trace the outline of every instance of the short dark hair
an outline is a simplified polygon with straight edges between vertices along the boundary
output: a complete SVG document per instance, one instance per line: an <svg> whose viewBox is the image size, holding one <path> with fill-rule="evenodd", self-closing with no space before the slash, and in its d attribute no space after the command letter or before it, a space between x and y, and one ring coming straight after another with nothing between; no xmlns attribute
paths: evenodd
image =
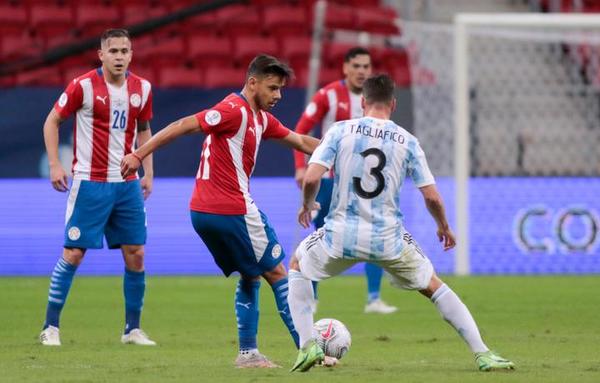
<svg viewBox="0 0 600 383"><path fill-rule="evenodd" d="M394 99L395 82L386 74L378 74L368 78L363 84L362 93L366 103L370 104L377 103L389 103Z"/></svg>
<svg viewBox="0 0 600 383"><path fill-rule="evenodd" d="M126 29L107 29L102 33L100 41L102 46L109 38L118 37L125 37L130 40L131 40L129 33Z"/></svg>
<svg viewBox="0 0 600 383"><path fill-rule="evenodd" d="M344 57L344 62L348 62L352 59L359 55L369 55L370 57L370 52L365 48L357 46L357 47L350 48L346 53Z"/></svg>
<svg viewBox="0 0 600 383"><path fill-rule="evenodd" d="M252 76L261 77L269 75L275 75L287 80L293 78L294 74L293 70L285 63L272 56L264 54L262 54L255 57L251 62L248 67L246 78L247 79Z"/></svg>

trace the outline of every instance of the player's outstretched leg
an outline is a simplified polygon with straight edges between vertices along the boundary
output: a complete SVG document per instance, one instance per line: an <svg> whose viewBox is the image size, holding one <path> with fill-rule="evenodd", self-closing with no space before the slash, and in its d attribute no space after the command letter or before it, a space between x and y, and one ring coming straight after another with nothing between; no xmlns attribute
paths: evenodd
<svg viewBox="0 0 600 383"><path fill-rule="evenodd" d="M257 342L257 333L259 314L258 303L259 305L259 295L260 281L251 279L247 279L241 278L238 283L235 298L235 310L238 327L239 349L239 353L235 361L236 368L270 368L279 367L258 351Z"/></svg>
<svg viewBox="0 0 600 383"><path fill-rule="evenodd" d="M289 291L288 300L291 314L297 329L302 347L299 351L297 359L291 371L307 371L314 365L323 361L324 357L323 351L319 347L312 338L313 315L311 302L314 298L311 281L305 278L300 271L292 269L289 272Z"/></svg>
<svg viewBox="0 0 600 383"><path fill-rule="evenodd" d="M367 303L364 309L365 313L370 313L389 314L397 311L397 307L389 305L380 298L381 284L383 269L377 265L369 263L365 263L365 273L367 281L368 293L368 298Z"/></svg>
<svg viewBox="0 0 600 383"><path fill-rule="evenodd" d="M60 315L67 298L77 266L69 263L62 256L58 261L54 268L51 279L48 296L48 303L46 313L46 319L41 333L39 338L42 345L51 346L60 346L59 327Z"/></svg>
<svg viewBox="0 0 600 383"><path fill-rule="evenodd" d="M454 328L467 344L475 356L478 367L481 371L500 370L511 370L515 367L513 363L490 351L483 341L478 328L469 310L451 288L449 287L434 274L427 289L421 291L422 294L429 297L445 320Z"/></svg>

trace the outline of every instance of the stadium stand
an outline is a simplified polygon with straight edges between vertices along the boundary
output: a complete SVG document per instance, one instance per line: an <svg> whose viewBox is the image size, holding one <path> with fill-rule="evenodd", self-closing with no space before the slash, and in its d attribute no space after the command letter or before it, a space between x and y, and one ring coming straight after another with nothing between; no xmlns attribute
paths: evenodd
<svg viewBox="0 0 600 383"><path fill-rule="evenodd" d="M220 87L238 83L228 78L220 79L209 78L216 74L236 73L232 78L238 78L250 59L258 53L268 53L284 57L296 71L297 77L292 86L306 86L308 59L310 55L314 0L293 0L289 1L256 0L243 4L230 5L219 9L188 17L134 37L134 69L146 75L158 87L183 86L181 75L193 73L189 86ZM57 48L62 49L98 35L108 27L129 27L169 15L198 3L192 0L178 0L166 2L151 0L58 0L54 1L22 0L0 5L0 63L4 64L26 59L39 58ZM394 10L381 5L379 0L329 1L327 8L325 24L328 31L343 29L368 32L385 35L396 35L400 32L396 24L397 15ZM73 72L98 63L95 47L48 65L59 69L60 75L40 76L40 73L55 72L47 67L28 70L31 74L20 73L0 77L0 86L29 85L53 85L68 80ZM407 58L403 51L372 48L376 70L383 70L395 76L400 85L408 85L410 81ZM352 44L340 43L326 43L323 50L323 58L319 83L325 83L340 76L339 67L345 52ZM377 56L381 53L384 61L380 63Z"/></svg>

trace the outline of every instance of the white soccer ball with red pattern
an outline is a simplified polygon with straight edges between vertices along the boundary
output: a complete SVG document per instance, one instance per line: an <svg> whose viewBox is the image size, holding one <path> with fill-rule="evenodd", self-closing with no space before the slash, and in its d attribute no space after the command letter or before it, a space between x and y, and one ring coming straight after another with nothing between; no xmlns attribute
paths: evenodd
<svg viewBox="0 0 600 383"><path fill-rule="evenodd" d="M327 356L333 357L340 359L347 353L351 345L351 335L346 326L338 320L330 318L323 318L314 323L313 328L313 337Z"/></svg>

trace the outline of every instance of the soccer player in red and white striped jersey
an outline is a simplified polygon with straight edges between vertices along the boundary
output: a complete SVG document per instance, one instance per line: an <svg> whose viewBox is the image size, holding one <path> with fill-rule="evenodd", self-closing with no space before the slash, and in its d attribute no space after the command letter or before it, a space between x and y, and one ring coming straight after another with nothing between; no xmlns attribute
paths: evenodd
<svg viewBox="0 0 600 383"><path fill-rule="evenodd" d="M122 178L120 171L120 163L123 157L133 151L135 141L140 145L152 138L149 123L152 116L152 100L151 83L127 70L133 56L128 31L121 29L109 29L102 34L99 55L102 66L72 80L61 95L46 119L43 131L49 161L51 182L56 191L69 192L65 223L64 251L53 272L49 292L46 320L39 340L45 345L60 345L59 320L73 277L87 250L91 248L102 248L105 237L109 248L120 248L125 262L124 288L126 325L121 342L145 345L155 345L139 327L145 289L144 250L146 235L144 200L151 193L153 175L152 156L144 160L144 176L140 182L136 172ZM75 113L74 139L73 180L69 191L67 174L58 160L58 131L60 123Z"/></svg>
<svg viewBox="0 0 600 383"><path fill-rule="evenodd" d="M244 87L240 93L232 93L213 107L175 122L158 132L151 140L123 159L122 166L122 177L127 177L139 168L141 160L161 146L184 134L197 133L206 133L195 183L195 187L190 204L192 225L210 251L215 261L226 276L237 270L241 275L235 298L235 306L238 325L239 353L235 363L239 368L270 368L278 367L258 351L256 336L258 323L258 294L261 276L271 285L279 313L298 347L298 340L287 302L287 271L281 263L285 255L276 235L265 214L260 211L249 194L249 179L253 171L261 140L273 139L282 144L310 154L318 144L318 140L309 136L297 134L284 126L268 112L282 97L281 90L292 73L289 67L272 56L259 55L250 63Z"/></svg>

